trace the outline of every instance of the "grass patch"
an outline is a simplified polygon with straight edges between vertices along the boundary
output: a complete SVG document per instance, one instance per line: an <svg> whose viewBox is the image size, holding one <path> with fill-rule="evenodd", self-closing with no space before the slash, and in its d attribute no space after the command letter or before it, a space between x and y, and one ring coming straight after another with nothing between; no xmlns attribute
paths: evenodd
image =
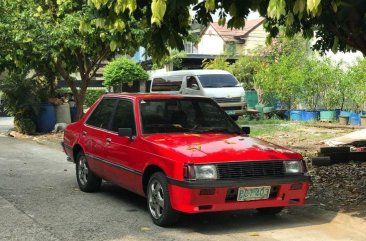
<svg viewBox="0 0 366 241"><path fill-rule="evenodd" d="M251 133L250 135L254 137L269 136L274 136L278 135L282 133L286 133L294 131L296 131L297 127L292 125L284 124L272 124L268 125L256 126L257 125L250 126L251 128Z"/></svg>
<svg viewBox="0 0 366 241"><path fill-rule="evenodd" d="M273 124L281 124L288 123L288 121L274 117L270 118L265 118L254 119L249 116L243 116L242 118L241 116L237 122L240 125L256 125Z"/></svg>

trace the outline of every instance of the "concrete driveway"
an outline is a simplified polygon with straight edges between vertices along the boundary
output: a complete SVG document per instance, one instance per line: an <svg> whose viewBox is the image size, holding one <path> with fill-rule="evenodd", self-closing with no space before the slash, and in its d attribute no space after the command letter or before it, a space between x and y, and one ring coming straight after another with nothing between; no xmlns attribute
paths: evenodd
<svg viewBox="0 0 366 241"><path fill-rule="evenodd" d="M0 134L4 134L8 132L8 130L14 127L13 124L13 122L14 118L12 117L0 117Z"/></svg>
<svg viewBox="0 0 366 241"><path fill-rule="evenodd" d="M366 222L362 219L354 218L347 215L324 211L312 205L301 207L292 208L275 217L261 216L253 211L243 211L224 213L210 213L199 215L185 215L175 227L169 228L163 228L155 226L150 219L147 209L145 199L104 181L100 192L92 194L84 193L78 190L73 163L66 162L66 155L61 151L31 142L18 140L10 137L0 136L0 240L135 240L215 240L220 241L231 240L256 240L260 241L289 240L366 240Z"/></svg>

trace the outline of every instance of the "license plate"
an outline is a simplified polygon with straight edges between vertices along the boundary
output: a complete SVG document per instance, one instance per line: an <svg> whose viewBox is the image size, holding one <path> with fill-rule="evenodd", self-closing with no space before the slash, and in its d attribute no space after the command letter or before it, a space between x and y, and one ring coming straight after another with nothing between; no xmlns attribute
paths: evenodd
<svg viewBox="0 0 366 241"><path fill-rule="evenodd" d="M257 200L268 199L269 197L271 187L269 186L262 186L258 187L240 187L238 190L237 201L244 201Z"/></svg>
<svg viewBox="0 0 366 241"><path fill-rule="evenodd" d="M225 112L229 115L235 115L235 111L233 110L226 110Z"/></svg>

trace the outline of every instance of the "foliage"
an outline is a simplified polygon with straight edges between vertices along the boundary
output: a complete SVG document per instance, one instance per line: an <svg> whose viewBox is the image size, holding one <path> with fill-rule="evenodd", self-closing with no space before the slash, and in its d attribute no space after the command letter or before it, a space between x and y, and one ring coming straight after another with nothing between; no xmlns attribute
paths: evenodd
<svg viewBox="0 0 366 241"><path fill-rule="evenodd" d="M189 11L192 6L195 13L195 21L205 25L213 21L212 14L219 15L219 24L226 25L230 28L242 28L250 11L257 11L266 18L264 25L271 38L277 36L280 26L284 26L287 37L299 33L308 38L312 38L316 32L316 41L314 48L323 51L330 49L334 51L359 50L366 54L366 24L364 17L366 10L363 0L249 0L243 1L221 0L208 0L204 1L190 0L171 1L161 0L138 1L134 0L123 1L117 0L89 0L89 3L93 6L98 17L106 23L114 23L118 20L125 22L132 17L144 23L149 31L145 31L144 45L152 57L159 59L169 53L168 47L184 50L182 37L188 36L188 28L191 21ZM119 28L121 24L104 24L115 29Z"/></svg>
<svg viewBox="0 0 366 241"><path fill-rule="evenodd" d="M304 57L302 53L294 52L289 55L284 55L280 57L277 61L272 63L268 65L256 74L254 81L255 81L255 86L259 88L264 96L260 99L267 99L271 97L266 95L271 95L275 94L276 98L282 102L289 105L298 103L302 100L299 97L298 93L301 93L301 87L304 81L301 68Z"/></svg>
<svg viewBox="0 0 366 241"><path fill-rule="evenodd" d="M89 107L102 95L106 93L106 91L105 90L97 89L88 89L86 93L85 104L85 106Z"/></svg>
<svg viewBox="0 0 366 241"><path fill-rule="evenodd" d="M152 69L154 70L163 68L166 65L172 64L174 68L181 68L182 60L186 55L187 54L183 51L179 51L175 49L169 49L169 55L162 57L162 59L153 63Z"/></svg>
<svg viewBox="0 0 366 241"><path fill-rule="evenodd" d="M255 89L254 82L254 77L265 65L258 57L254 56L241 56L235 63L230 66L229 71L237 78L239 82L243 83L243 86L245 90Z"/></svg>
<svg viewBox="0 0 366 241"><path fill-rule="evenodd" d="M148 75L146 71L142 69L142 67L132 60L131 60L126 57L123 57L115 59L107 64L104 70L103 76L104 78L103 85L109 87L114 87L137 80L141 80L144 81L148 80Z"/></svg>
<svg viewBox="0 0 366 241"><path fill-rule="evenodd" d="M32 119L28 118L14 118L14 125L17 131L23 134L31 135L35 133L36 131L36 125L34 121Z"/></svg>
<svg viewBox="0 0 366 241"><path fill-rule="evenodd" d="M28 118L35 119L35 107L41 102L39 92L41 88L41 84L31 77L27 77L28 72L26 71L22 73L11 73L0 82L0 91L3 93L4 105L6 113L17 118Z"/></svg>
<svg viewBox="0 0 366 241"><path fill-rule="evenodd" d="M227 60L227 56L223 55L222 56L218 56L217 58L210 60L204 59L202 63L203 70L204 69L217 69L229 71L230 69L230 64Z"/></svg>
<svg viewBox="0 0 366 241"><path fill-rule="evenodd" d="M351 67L349 71L349 75L350 81L348 81L349 85L351 86L352 92L348 96L352 104L351 109L355 111L361 111L363 107L366 102L366 87L365 83L366 77L366 59L364 58L365 59L360 59L357 64L357 65Z"/></svg>
<svg viewBox="0 0 366 241"><path fill-rule="evenodd" d="M117 54L132 54L140 44L144 31L140 22L131 17L127 20L117 20L112 23L99 18L95 14L94 8L89 4L85 4L85 1L57 0L42 0L38 1L26 0L22 1L6 0L0 2L0 40L1 44L0 51L0 71L5 68L10 72L19 72L26 68L31 69L40 76L44 76L52 85L61 77L65 80L73 93L78 109L78 119L82 114L82 107L84 103L86 90L90 81L94 77L103 60L112 58ZM77 87L73 73L78 73L81 81L80 89Z"/></svg>

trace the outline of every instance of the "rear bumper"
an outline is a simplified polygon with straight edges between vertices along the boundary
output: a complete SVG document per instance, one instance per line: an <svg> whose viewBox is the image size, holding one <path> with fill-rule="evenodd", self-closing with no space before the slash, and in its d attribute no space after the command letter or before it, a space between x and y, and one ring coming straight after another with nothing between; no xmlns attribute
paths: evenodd
<svg viewBox="0 0 366 241"><path fill-rule="evenodd" d="M237 182L229 181L199 182L182 182L170 180L169 189L172 207L179 211L187 213L195 213L221 211L248 209L271 207L297 206L304 204L306 195L309 188L310 178L306 176L302 176L300 177L292 177L265 179L245 180ZM269 199L249 201L237 201L237 192L239 187L255 187L258 186L271 186L271 193Z"/></svg>

